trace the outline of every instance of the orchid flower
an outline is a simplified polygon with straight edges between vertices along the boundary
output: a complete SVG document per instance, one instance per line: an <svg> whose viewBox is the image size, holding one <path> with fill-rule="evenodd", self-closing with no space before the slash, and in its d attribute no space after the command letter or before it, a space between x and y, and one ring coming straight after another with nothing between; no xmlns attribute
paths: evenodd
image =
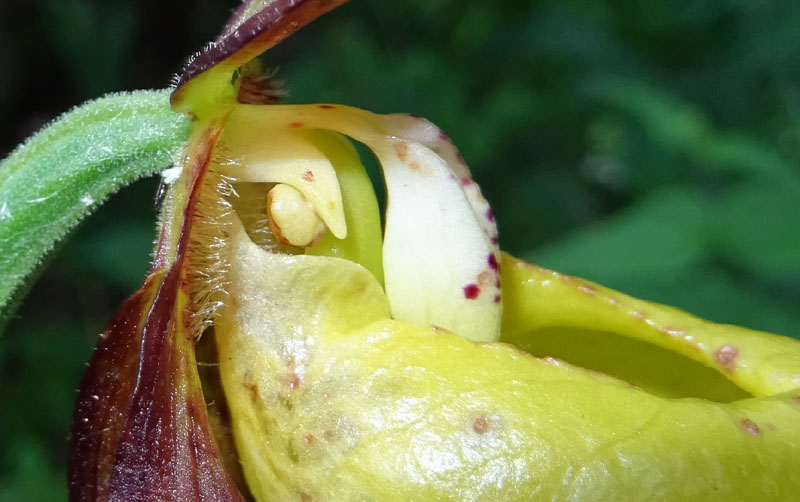
<svg viewBox="0 0 800 502"><path fill-rule="evenodd" d="M71 112L14 152L0 167L0 247L3 266L0 305L8 312L12 297L46 251L91 207L127 181L171 162L152 267L142 287L120 307L99 342L78 396L70 448L69 487L72 502L138 501L347 500L790 500L800 489L800 342L788 338L705 321L675 309L639 300L589 282L525 263L500 251L494 217L458 150L436 125L413 115L380 115L338 104L281 105L255 57L344 0L245 0L216 41L191 61L175 90L107 97ZM367 146L380 162L388 200L384 216L353 142Z"/></svg>

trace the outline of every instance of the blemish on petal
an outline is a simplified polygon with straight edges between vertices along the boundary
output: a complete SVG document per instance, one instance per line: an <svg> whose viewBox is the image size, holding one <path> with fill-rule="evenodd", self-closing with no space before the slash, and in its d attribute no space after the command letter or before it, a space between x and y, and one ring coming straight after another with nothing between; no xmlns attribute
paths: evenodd
<svg viewBox="0 0 800 502"><path fill-rule="evenodd" d="M435 172L428 166L423 166L418 162L413 160L407 163L410 170L425 177L429 178L433 176Z"/></svg>
<svg viewBox="0 0 800 502"><path fill-rule="evenodd" d="M677 328L670 326L661 326L657 328L663 334L674 337L683 335L687 332L683 329Z"/></svg>
<svg viewBox="0 0 800 502"><path fill-rule="evenodd" d="M492 283L496 282L495 279L496 275L493 271L489 269L484 269L478 276L477 284L482 288L486 288L490 287Z"/></svg>
<svg viewBox="0 0 800 502"><path fill-rule="evenodd" d="M488 256L487 261L489 265L493 270L498 271L499 271L499 265L497 261L496 257L494 253L490 253Z"/></svg>
<svg viewBox="0 0 800 502"><path fill-rule="evenodd" d="M760 434L760 430L757 424L753 421L749 419L745 418L740 421L740 425L744 431L754 436L758 435Z"/></svg>
<svg viewBox="0 0 800 502"><path fill-rule="evenodd" d="M299 377L296 372L291 368L287 373L283 375L282 379L285 384L293 391L299 389L301 385L301 381Z"/></svg>
<svg viewBox="0 0 800 502"><path fill-rule="evenodd" d="M472 424L472 428L474 432L480 435L487 433L491 429L490 424L488 420L485 416L480 416L474 420Z"/></svg>
<svg viewBox="0 0 800 502"><path fill-rule="evenodd" d="M408 143L404 141L398 141L394 143L394 147L399 160L403 163L405 163L408 157Z"/></svg>
<svg viewBox="0 0 800 502"><path fill-rule="evenodd" d="M730 345L723 345L714 352L714 356L717 363L721 365L726 370L730 372L735 371L737 366L737 361L739 354L738 349Z"/></svg>
<svg viewBox="0 0 800 502"><path fill-rule="evenodd" d="M643 320L647 318L646 314L640 311L632 311L628 313L633 317L640 320Z"/></svg>
<svg viewBox="0 0 800 502"><path fill-rule="evenodd" d="M480 294L480 287L476 284L470 284L463 287L464 295L467 299L477 299Z"/></svg>
<svg viewBox="0 0 800 502"><path fill-rule="evenodd" d="M251 401L256 402L260 401L258 386L253 382L252 378L249 373L245 373L242 380L242 386L248 393L250 395Z"/></svg>
<svg viewBox="0 0 800 502"><path fill-rule="evenodd" d="M308 170L303 174L302 179L308 182L313 182L314 180L314 175L313 171L309 170Z"/></svg>

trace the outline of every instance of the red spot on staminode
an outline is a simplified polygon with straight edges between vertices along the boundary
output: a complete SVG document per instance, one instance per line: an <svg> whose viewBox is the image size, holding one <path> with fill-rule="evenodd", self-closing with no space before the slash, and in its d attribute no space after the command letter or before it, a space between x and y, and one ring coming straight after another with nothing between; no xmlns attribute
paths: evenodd
<svg viewBox="0 0 800 502"><path fill-rule="evenodd" d="M490 253L488 256L487 260L488 264L493 270L498 271L499 271L499 265L497 261L496 257L494 253Z"/></svg>
<svg viewBox="0 0 800 502"><path fill-rule="evenodd" d="M734 371L737 366L737 361L739 353L737 348L730 345L723 345L714 352L714 356L717 363L721 365L726 370L730 372Z"/></svg>
<svg viewBox="0 0 800 502"><path fill-rule="evenodd" d="M480 287L476 284L470 284L463 287L464 295L467 299L476 299L480 294Z"/></svg>
<svg viewBox="0 0 800 502"><path fill-rule="evenodd" d="M334 109L335 107L334 105L324 104L320 105L319 104L319 108L324 109Z"/></svg>
<svg viewBox="0 0 800 502"><path fill-rule="evenodd" d="M740 425L744 431L754 436L760 434L760 429L756 423L749 419L745 418L740 421Z"/></svg>
<svg viewBox="0 0 800 502"><path fill-rule="evenodd" d="M313 182L314 180L314 173L310 170L306 170L302 177L305 181L309 182Z"/></svg>
<svg viewBox="0 0 800 502"><path fill-rule="evenodd" d="M289 123L289 127L292 128L299 128L303 126L304 125L303 122L299 122L293 122Z"/></svg>
<svg viewBox="0 0 800 502"><path fill-rule="evenodd" d="M493 222L495 221L495 218L491 209L489 209L486 211L486 215L485 215L488 221Z"/></svg>

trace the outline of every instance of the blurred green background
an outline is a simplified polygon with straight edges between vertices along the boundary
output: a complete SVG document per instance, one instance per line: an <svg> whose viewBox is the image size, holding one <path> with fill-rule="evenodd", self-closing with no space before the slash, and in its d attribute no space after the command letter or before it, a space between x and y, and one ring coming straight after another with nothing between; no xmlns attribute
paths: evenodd
<svg viewBox="0 0 800 502"><path fill-rule="evenodd" d="M545 266L581 276L647 299L669 303L714 320L800 337L800 3L795 1L705 0L642 1L558 0L489 2L468 0L356 0L300 32L266 57L290 91L289 102L341 102L380 112L413 112L437 122L458 144L498 215L503 248ZM65 452L73 399L97 336L117 305L137 288L146 270L153 236L155 180L145 180L122 191L76 231L47 267L0 341L0 501L66 501ZM118 0L1 0L0 13L0 157L48 121L75 104L107 92L164 87L189 54L214 37L237 0L122 1Z"/></svg>

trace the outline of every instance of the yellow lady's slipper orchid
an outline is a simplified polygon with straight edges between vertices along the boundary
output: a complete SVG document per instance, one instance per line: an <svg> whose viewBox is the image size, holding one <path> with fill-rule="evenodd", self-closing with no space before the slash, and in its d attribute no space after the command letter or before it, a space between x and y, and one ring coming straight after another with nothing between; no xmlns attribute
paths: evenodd
<svg viewBox="0 0 800 502"><path fill-rule="evenodd" d="M142 288L124 304L104 335L80 392L71 447L70 486L72 501L383 500L792 500L800 491L800 342L779 336L709 323L674 309L634 299L587 282L529 265L500 252L492 213L456 149L436 126L410 115L377 115L340 105L271 105L265 81L250 60L341 0L246 1L218 41L192 63L173 96L173 108L194 118L194 133L164 206L153 269ZM348 137L369 147L380 162L389 196L383 229L374 190ZM213 371L201 380L197 365L211 341Z"/></svg>

